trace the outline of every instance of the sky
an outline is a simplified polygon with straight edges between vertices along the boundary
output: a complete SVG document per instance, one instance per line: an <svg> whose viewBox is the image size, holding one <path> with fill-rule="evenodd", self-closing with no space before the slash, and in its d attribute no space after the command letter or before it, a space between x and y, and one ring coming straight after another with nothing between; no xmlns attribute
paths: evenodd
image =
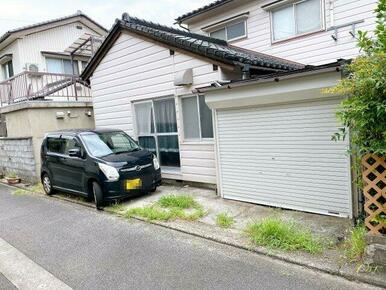
<svg viewBox="0 0 386 290"><path fill-rule="evenodd" d="M172 25L175 18L185 13L214 1L215 0L76 0L0 0L0 35L9 30L47 20L61 17L73 14L78 10L80 10L87 15L108 29L110 29L116 18L121 18L122 13L126 12L130 15L167 25Z"/></svg>

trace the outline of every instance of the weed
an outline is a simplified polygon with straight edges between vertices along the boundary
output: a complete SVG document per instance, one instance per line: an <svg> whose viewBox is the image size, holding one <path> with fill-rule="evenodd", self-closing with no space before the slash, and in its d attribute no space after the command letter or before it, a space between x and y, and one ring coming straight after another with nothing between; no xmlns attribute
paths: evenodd
<svg viewBox="0 0 386 290"><path fill-rule="evenodd" d="M28 191L24 189L19 188L19 189L14 190L12 193L12 195L19 196L25 195L28 194Z"/></svg>
<svg viewBox="0 0 386 290"><path fill-rule="evenodd" d="M227 228L231 227L234 223L234 218L226 213L221 213L216 216L216 223L219 227L223 228Z"/></svg>
<svg viewBox="0 0 386 290"><path fill-rule="evenodd" d="M273 248L289 251L302 250L312 254L320 253L324 250L325 246L319 239L315 238L309 230L301 229L300 226L293 222L289 221L285 221L275 218L270 217L262 220L263 221L250 223L245 229L246 234L254 244L262 246L267 246L268 248L275 249Z"/></svg>
<svg viewBox="0 0 386 290"><path fill-rule="evenodd" d="M125 217L130 218L134 216L139 216L151 221L153 220L162 221L167 221L173 218L176 218L177 211L167 211L157 208L153 206L147 206L145 207L137 208L133 208L127 211L124 215Z"/></svg>
<svg viewBox="0 0 386 290"><path fill-rule="evenodd" d="M168 196L163 196L159 199L158 203L161 207L166 208L177 208L182 209L195 208L199 207L198 203L195 201L193 197L186 195L166 195Z"/></svg>
<svg viewBox="0 0 386 290"><path fill-rule="evenodd" d="M105 210L115 213L120 213L124 212L125 208L126 207L122 204L118 202L116 202L110 205L106 208L105 209Z"/></svg>
<svg viewBox="0 0 386 290"><path fill-rule="evenodd" d="M345 250L345 258L351 262L357 262L362 260L366 245L365 236L366 232L367 232L365 227L362 223L353 228L349 236L345 241L343 246Z"/></svg>
<svg viewBox="0 0 386 290"><path fill-rule="evenodd" d="M41 183L37 183L33 185L29 187L28 186L28 190L36 193L44 193L43 187Z"/></svg>

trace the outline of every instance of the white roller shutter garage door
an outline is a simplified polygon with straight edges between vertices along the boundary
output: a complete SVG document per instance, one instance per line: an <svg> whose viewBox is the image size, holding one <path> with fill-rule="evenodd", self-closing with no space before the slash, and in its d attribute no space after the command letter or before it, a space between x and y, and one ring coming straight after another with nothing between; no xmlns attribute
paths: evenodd
<svg viewBox="0 0 386 290"><path fill-rule="evenodd" d="M347 154L347 141L341 142L331 141L331 136L340 127L334 115L340 100L329 100L324 101L235 109L217 110L218 159L219 165L221 195L226 198L273 206L330 215L351 216L352 212L349 158Z"/></svg>

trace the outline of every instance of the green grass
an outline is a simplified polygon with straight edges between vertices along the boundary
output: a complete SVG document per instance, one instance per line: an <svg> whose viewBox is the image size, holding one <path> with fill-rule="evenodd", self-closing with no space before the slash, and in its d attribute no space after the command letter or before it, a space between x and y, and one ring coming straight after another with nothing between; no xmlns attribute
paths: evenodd
<svg viewBox="0 0 386 290"><path fill-rule="evenodd" d="M203 217L206 213L201 205L197 202L192 197L185 195L169 195L165 196L162 196L157 202L152 205L147 206L143 207L133 208L127 211L124 215L125 217L130 218L135 216L143 218L147 220L154 221L168 221L178 219L186 220L190 221L194 221Z"/></svg>
<svg viewBox="0 0 386 290"><path fill-rule="evenodd" d="M197 202L195 201L193 197L186 195L165 195L167 196L162 196L158 201L158 203L161 207L166 208L177 208L181 209L198 208L199 206Z"/></svg>
<svg viewBox="0 0 386 290"><path fill-rule="evenodd" d="M175 219L177 214L178 214L177 211L171 211L173 210L168 211L157 208L153 206L147 206L145 207L133 208L129 210L125 213L125 217L130 218L136 216L144 218L151 221L168 221L172 219Z"/></svg>
<svg viewBox="0 0 386 290"><path fill-rule="evenodd" d="M224 228L229 228L235 223L234 218L226 213L221 213L216 216L216 223L219 227Z"/></svg>
<svg viewBox="0 0 386 290"><path fill-rule="evenodd" d="M345 257L351 262L357 262L362 260L365 250L366 245L365 236L367 231L364 225L361 224L353 228L348 238L346 239L344 243Z"/></svg>
<svg viewBox="0 0 386 290"><path fill-rule="evenodd" d="M293 222L284 221L274 217L270 217L258 222L249 223L245 229L246 236L247 235L255 245L264 246L273 249L279 249L289 251L303 250L304 251L312 254L321 253L325 247L324 243L319 239L314 237L309 230L302 229L302 227Z"/></svg>

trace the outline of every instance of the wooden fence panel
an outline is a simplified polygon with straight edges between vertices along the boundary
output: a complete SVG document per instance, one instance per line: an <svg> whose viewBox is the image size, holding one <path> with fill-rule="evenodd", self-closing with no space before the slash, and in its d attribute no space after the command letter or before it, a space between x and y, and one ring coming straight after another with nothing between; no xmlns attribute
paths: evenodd
<svg viewBox="0 0 386 290"><path fill-rule="evenodd" d="M382 156L379 156L375 154L366 154L362 159L362 163L363 171L362 169L363 189L365 200L364 208L366 215L365 224L371 234L386 234L386 224L385 220L386 214L386 155Z"/></svg>

